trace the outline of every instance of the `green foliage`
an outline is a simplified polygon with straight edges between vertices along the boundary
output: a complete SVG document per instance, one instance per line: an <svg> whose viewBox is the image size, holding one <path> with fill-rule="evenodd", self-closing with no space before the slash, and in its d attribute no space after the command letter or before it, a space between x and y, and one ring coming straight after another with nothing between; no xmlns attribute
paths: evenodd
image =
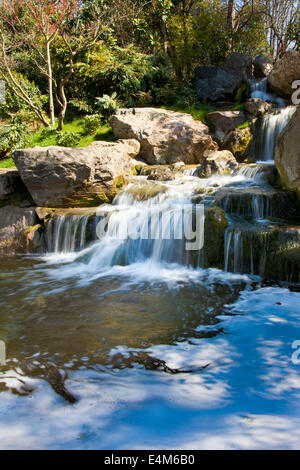
<svg viewBox="0 0 300 470"><path fill-rule="evenodd" d="M94 140L113 141L117 140L113 135L111 127L107 124L103 125L97 129L97 134L88 134L87 136L83 123L83 119L75 119L69 122L64 125L64 132L73 133L79 136L80 139L77 144L71 146L78 147L86 147L91 144ZM62 133L58 133L57 129L53 128L44 128L34 132L30 136L30 147L37 146L45 147L50 146L57 145L57 135Z"/></svg>
<svg viewBox="0 0 300 470"><path fill-rule="evenodd" d="M102 119L103 116L100 114L97 114L93 115L88 115L83 118L83 125L84 129L87 134L95 134L97 130L101 125Z"/></svg>
<svg viewBox="0 0 300 470"><path fill-rule="evenodd" d="M163 54L149 55L140 53L134 46L128 46L127 48L111 47L101 42L96 44L92 50L82 56L77 62L74 67L74 76L70 81L67 88L67 92L70 97L71 103L75 102L73 96L80 96L82 101L84 101L93 108L93 114L99 111L103 114L101 109L95 106L95 96L111 95L115 92L118 98L118 103L123 106L131 106L136 105L140 98L138 94L140 92L149 94L156 103L161 88L170 83L170 68L167 59Z"/></svg>
<svg viewBox="0 0 300 470"><path fill-rule="evenodd" d="M74 132L62 131L63 132L58 132L56 136L56 141L57 145L67 147L73 147L77 146L80 140L80 134Z"/></svg>
<svg viewBox="0 0 300 470"><path fill-rule="evenodd" d="M115 113L119 107L117 99L117 94L114 92L111 96L107 95L106 94L101 97L97 97L96 100L96 108L102 113L103 117L107 119Z"/></svg>
<svg viewBox="0 0 300 470"><path fill-rule="evenodd" d="M10 153L14 150L27 147L29 145L28 132L26 126L16 123L6 125L1 131L0 134L0 150L6 154Z"/></svg>
<svg viewBox="0 0 300 470"><path fill-rule="evenodd" d="M11 113L22 113L33 114L29 106L22 100L6 85L6 90L5 103L0 105L0 117L11 117ZM37 86L33 81L29 81L23 74L16 72L12 72L15 78L29 96L33 103L42 107L46 104L47 100L46 96L42 94ZM5 82L5 75L3 78Z"/></svg>
<svg viewBox="0 0 300 470"><path fill-rule="evenodd" d="M5 158L7 159L0 160L0 168L11 168L15 167L15 164L12 158Z"/></svg>

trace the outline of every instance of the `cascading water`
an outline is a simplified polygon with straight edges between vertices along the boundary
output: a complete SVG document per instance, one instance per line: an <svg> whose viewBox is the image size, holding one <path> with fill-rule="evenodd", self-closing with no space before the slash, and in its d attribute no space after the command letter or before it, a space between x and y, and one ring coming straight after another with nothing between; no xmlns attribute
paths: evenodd
<svg viewBox="0 0 300 470"><path fill-rule="evenodd" d="M267 92L267 78L262 78L264 79L256 80L255 79L248 81L250 82L251 98L256 98L260 99L264 101L268 101L274 103L275 103L281 108L285 108L285 103L283 99L279 97L277 97Z"/></svg>
<svg viewBox="0 0 300 470"><path fill-rule="evenodd" d="M280 134L290 121L296 109L296 106L291 106L284 109L280 110L264 115L261 119L260 125L257 134L255 148L256 156L258 161L274 161L274 152L277 139Z"/></svg>
<svg viewBox="0 0 300 470"><path fill-rule="evenodd" d="M46 228L46 240L48 252L55 253L70 253L82 250L91 239L87 235L87 227L91 222L91 218L95 219L89 215L84 215L62 214L60 215L56 215L51 218ZM94 229L92 230L94 234L93 238L95 238L96 232L96 220L93 221Z"/></svg>

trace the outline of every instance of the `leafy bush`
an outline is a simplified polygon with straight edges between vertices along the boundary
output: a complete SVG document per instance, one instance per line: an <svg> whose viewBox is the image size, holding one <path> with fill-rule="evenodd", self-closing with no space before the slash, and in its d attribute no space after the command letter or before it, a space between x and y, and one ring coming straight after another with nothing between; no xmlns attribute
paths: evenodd
<svg viewBox="0 0 300 470"><path fill-rule="evenodd" d="M0 116L5 117L10 117L11 113L24 112L31 112L31 108L29 106L7 87L6 88L5 99L5 103L0 105ZM12 72L16 79L21 84L23 88L30 97L34 104L38 104L41 107L47 103L47 96L43 95L42 94L39 89L34 82L29 81L22 73Z"/></svg>
<svg viewBox="0 0 300 470"><path fill-rule="evenodd" d="M114 92L111 96L104 94L101 98L97 97L96 107L99 109L103 116L107 119L115 113L119 107L116 97L118 95Z"/></svg>
<svg viewBox="0 0 300 470"><path fill-rule="evenodd" d="M87 134L95 134L97 130L101 125L103 116L100 114L97 114L93 115L88 115L83 118L83 124L84 130L86 133Z"/></svg>
<svg viewBox="0 0 300 470"><path fill-rule="evenodd" d="M59 146L70 147L75 147L79 142L81 137L80 134L73 132L61 131L63 132L57 132L56 142Z"/></svg>
<svg viewBox="0 0 300 470"><path fill-rule="evenodd" d="M23 148L28 146L29 144L28 134L26 126L19 124L9 124L4 127L0 133L0 149L4 154L8 154L17 149Z"/></svg>
<svg viewBox="0 0 300 470"><path fill-rule="evenodd" d="M54 135L58 133L58 132L55 128L51 127L45 127L47 128L43 128L41 132L41 138L44 139L49 138L49 137Z"/></svg>

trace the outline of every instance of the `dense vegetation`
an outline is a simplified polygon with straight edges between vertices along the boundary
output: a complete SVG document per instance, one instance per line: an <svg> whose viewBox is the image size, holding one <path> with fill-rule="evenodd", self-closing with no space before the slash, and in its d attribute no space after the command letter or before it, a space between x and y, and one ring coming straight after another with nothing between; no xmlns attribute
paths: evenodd
<svg viewBox="0 0 300 470"><path fill-rule="evenodd" d="M12 149L34 145L55 145L82 146L87 145L95 138L112 138L108 122L110 116L119 106L162 106L191 113L195 118L204 120L209 108L198 102L194 92L194 69L196 65L220 65L231 51L254 55L263 53L274 59L282 54L290 47L299 49L299 14L298 3L293 0L230 0L226 2L217 0L0 0L0 78L6 82L6 102L0 106L0 157L7 158ZM1 166L12 165L12 161L6 159Z"/></svg>

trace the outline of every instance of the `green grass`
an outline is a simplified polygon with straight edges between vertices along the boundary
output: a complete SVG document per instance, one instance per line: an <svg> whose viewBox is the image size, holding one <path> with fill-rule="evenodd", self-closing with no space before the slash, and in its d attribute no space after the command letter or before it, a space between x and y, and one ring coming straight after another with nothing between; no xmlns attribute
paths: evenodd
<svg viewBox="0 0 300 470"><path fill-rule="evenodd" d="M80 119L76 119L71 122L65 124L63 128L63 132L73 132L81 135L80 139L78 143L75 147L85 147L89 146L92 142L96 140L109 141L115 141L114 134L113 136L112 130L109 124L105 124L100 127L95 135L90 135L86 134L83 125L83 121ZM43 138L42 133L43 127L34 133L33 133L30 139L30 147L38 146L43 147L57 145L56 138L55 134L44 137Z"/></svg>
<svg viewBox="0 0 300 470"><path fill-rule="evenodd" d="M15 166L14 162L12 158L5 158L7 159L0 160L0 168L11 168L15 167Z"/></svg>
<svg viewBox="0 0 300 470"><path fill-rule="evenodd" d="M207 114L212 111L212 109L209 105L199 104L194 104L192 105L185 106L179 105L172 105L168 107L166 106L162 106L162 109L166 109L182 113L186 113L191 114L194 119L197 120L201 121L205 124L208 124L207 118Z"/></svg>
<svg viewBox="0 0 300 470"><path fill-rule="evenodd" d="M251 126L249 122L250 121L245 121L245 122L238 126L236 126L240 129L242 129L247 128Z"/></svg>

